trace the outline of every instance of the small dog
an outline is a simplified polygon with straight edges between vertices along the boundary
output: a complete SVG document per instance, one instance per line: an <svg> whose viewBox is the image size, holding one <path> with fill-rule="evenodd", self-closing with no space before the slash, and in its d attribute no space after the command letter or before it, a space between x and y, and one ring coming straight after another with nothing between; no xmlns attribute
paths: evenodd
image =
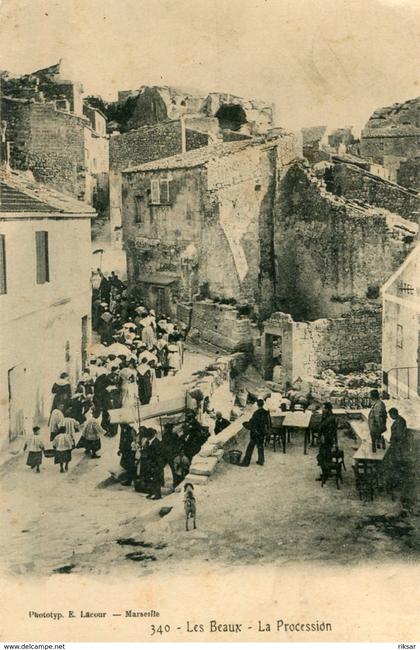
<svg viewBox="0 0 420 650"><path fill-rule="evenodd" d="M186 518L186 531L189 531L189 519L191 518L193 521L193 528L196 529L196 501L193 493L194 489L193 485L190 483L186 483L184 486L184 507Z"/></svg>

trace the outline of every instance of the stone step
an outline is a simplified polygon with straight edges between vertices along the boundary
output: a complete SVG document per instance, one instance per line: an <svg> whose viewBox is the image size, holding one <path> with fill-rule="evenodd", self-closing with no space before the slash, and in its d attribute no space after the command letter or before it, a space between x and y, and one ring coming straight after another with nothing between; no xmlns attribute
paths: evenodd
<svg viewBox="0 0 420 650"><path fill-rule="evenodd" d="M208 482L209 476L203 475L197 475L189 473L185 479L184 483L191 483L194 485L204 485ZM178 490L178 486L176 490L177 492ZM179 491L181 491L181 488L179 488Z"/></svg>
<svg viewBox="0 0 420 650"><path fill-rule="evenodd" d="M214 471L218 462L217 458L213 456L207 457L195 457L191 465L190 470L190 474L206 476L210 476Z"/></svg>

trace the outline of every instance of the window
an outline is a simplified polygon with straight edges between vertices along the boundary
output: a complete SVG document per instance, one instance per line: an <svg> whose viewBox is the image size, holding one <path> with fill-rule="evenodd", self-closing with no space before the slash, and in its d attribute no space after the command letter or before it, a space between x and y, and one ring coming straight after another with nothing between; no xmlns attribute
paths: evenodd
<svg viewBox="0 0 420 650"><path fill-rule="evenodd" d="M159 180L153 179L151 181L151 203L154 204L159 204L160 202L160 191Z"/></svg>
<svg viewBox="0 0 420 650"><path fill-rule="evenodd" d="M135 195L134 199L135 201L135 222L139 224L140 224L144 223L143 212L144 207L145 203L143 195Z"/></svg>
<svg viewBox="0 0 420 650"><path fill-rule="evenodd" d="M170 201L169 184L169 180L167 179L162 179L160 182L160 202L163 203L168 204Z"/></svg>
<svg viewBox="0 0 420 650"><path fill-rule="evenodd" d="M396 337L396 344L398 348L402 349L403 347L403 326L399 324L397 324Z"/></svg>
<svg viewBox="0 0 420 650"><path fill-rule="evenodd" d="M37 274L37 284L41 284L49 282L49 266L48 243L48 232L44 231L39 231L35 233L36 237L36 252Z"/></svg>
<svg viewBox="0 0 420 650"><path fill-rule="evenodd" d="M0 234L0 295L6 294L7 292L6 264L5 234Z"/></svg>
<svg viewBox="0 0 420 650"><path fill-rule="evenodd" d="M150 188L151 190L151 204L170 204L170 195L169 178L164 178L162 179L152 179Z"/></svg>

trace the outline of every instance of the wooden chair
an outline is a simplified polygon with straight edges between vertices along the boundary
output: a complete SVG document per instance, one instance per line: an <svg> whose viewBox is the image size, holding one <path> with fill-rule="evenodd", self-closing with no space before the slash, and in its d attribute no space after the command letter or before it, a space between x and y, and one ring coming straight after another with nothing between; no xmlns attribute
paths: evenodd
<svg viewBox="0 0 420 650"><path fill-rule="evenodd" d="M355 475L356 489L358 492L360 500L365 499L366 501L369 497L372 502L374 499L374 494L377 487L378 481L377 473L373 465L368 463L357 463L352 466Z"/></svg>
<svg viewBox="0 0 420 650"><path fill-rule="evenodd" d="M322 417L320 413L314 413L312 416L310 426L310 430L311 446L314 447L314 446L319 444L319 426L321 421L321 417Z"/></svg>
<svg viewBox="0 0 420 650"><path fill-rule="evenodd" d="M336 484L338 491L340 488L340 483L343 484L342 470L346 471L344 460L344 451L337 447L333 449L332 455L331 462L326 472L324 471L322 475L321 487L323 487L328 479L332 477L335 478Z"/></svg>
<svg viewBox="0 0 420 650"><path fill-rule="evenodd" d="M276 443L283 451L283 453L286 453L285 449L286 447L286 440L285 438L286 434L286 430L281 426L279 427L271 427L269 432L266 436L265 442L265 446L269 446L272 442L274 453L276 450Z"/></svg>

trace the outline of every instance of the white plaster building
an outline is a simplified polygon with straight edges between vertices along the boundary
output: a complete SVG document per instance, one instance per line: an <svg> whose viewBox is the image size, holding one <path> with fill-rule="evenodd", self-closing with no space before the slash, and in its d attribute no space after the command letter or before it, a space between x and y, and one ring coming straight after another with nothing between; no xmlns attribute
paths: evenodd
<svg viewBox="0 0 420 650"><path fill-rule="evenodd" d="M382 288L383 308L383 326L382 365L384 373L384 385L392 397L414 400L420 399L420 373L419 369L420 351L420 243L418 243L399 268L389 279Z"/></svg>
<svg viewBox="0 0 420 650"><path fill-rule="evenodd" d="M45 421L50 411L52 384L61 372L68 371L74 385L84 363L90 339L91 294L90 289L90 219L96 214L93 208L70 197L35 183L29 175L2 170L0 176L0 375L3 397L0 403L0 426L1 444L17 440L34 425Z"/></svg>

